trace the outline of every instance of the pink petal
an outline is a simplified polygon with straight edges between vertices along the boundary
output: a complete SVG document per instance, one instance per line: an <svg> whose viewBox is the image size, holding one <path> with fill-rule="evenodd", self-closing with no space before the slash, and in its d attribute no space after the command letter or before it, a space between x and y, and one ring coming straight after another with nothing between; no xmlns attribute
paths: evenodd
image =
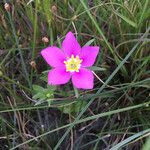
<svg viewBox="0 0 150 150"><path fill-rule="evenodd" d="M54 46L52 47L48 47L42 50L41 53L41 54L45 60L49 65L53 67L57 67L64 66L64 60L66 59L64 54L62 50Z"/></svg>
<svg viewBox="0 0 150 150"><path fill-rule="evenodd" d="M56 68L49 71L48 76L48 84L52 85L56 85L65 84L70 80L71 76L71 75L68 71L67 73L65 67L61 67L63 68Z"/></svg>
<svg viewBox="0 0 150 150"><path fill-rule="evenodd" d="M79 72L75 72L72 76L72 80L73 84L76 88L85 89L92 89L94 85L94 78L93 73L89 70L82 68L81 68Z"/></svg>
<svg viewBox="0 0 150 150"><path fill-rule="evenodd" d="M83 46L81 50L80 59L82 59L83 60L82 65L84 67L89 67L93 65L97 56L99 51L99 47L97 46L84 46L84 48Z"/></svg>
<svg viewBox="0 0 150 150"><path fill-rule="evenodd" d="M74 56L79 55L79 54L81 50L81 48L78 42L72 32L68 32L62 44L62 48L67 56L70 57L73 53Z"/></svg>

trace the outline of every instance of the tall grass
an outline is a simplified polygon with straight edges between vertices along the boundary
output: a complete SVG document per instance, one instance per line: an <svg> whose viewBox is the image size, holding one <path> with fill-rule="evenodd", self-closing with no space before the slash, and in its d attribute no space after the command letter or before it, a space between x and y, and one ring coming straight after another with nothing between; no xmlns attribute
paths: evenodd
<svg viewBox="0 0 150 150"><path fill-rule="evenodd" d="M6 11L4 7L6 0L0 1L0 87L0 149L56 149L62 150L67 149L71 150L88 149L100 150L107 149L116 150L122 148L140 150L138 149L149 150L148 137L150 133L149 92L150 86L150 47L149 49L150 41L150 24L149 20L150 16L150 12L149 8L150 4L149 0L134 0L130 1L118 0L109 0L105 1L99 0L65 0L61 1L47 0L35 0L31 1L27 0L17 1L12 0L7 1L10 5L10 10ZM69 31L76 33L78 40L82 46L86 44L99 45L101 49L95 65L95 86L93 90L77 90L72 87L71 83L53 88L47 87L46 74L42 72L50 69L43 60L40 55L40 51L48 45L60 45L65 35ZM42 41L42 37L48 37L49 41L48 44ZM52 93L52 97L47 97L48 93Z"/></svg>

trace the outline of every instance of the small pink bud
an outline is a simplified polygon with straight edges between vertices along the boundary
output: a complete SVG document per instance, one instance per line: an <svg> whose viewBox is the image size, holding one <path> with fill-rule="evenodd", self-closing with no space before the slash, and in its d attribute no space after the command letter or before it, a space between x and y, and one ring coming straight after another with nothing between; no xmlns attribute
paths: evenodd
<svg viewBox="0 0 150 150"><path fill-rule="evenodd" d="M36 65L35 61L32 60L30 63L31 66L35 69L36 69Z"/></svg>
<svg viewBox="0 0 150 150"><path fill-rule="evenodd" d="M10 4L6 3L5 3L4 7L6 11L10 11Z"/></svg>
<svg viewBox="0 0 150 150"><path fill-rule="evenodd" d="M54 4L52 7L53 8L51 8L53 13L57 13L57 8Z"/></svg>
<svg viewBox="0 0 150 150"><path fill-rule="evenodd" d="M42 40L44 43L48 43L49 41L50 40L46 37L43 37Z"/></svg>

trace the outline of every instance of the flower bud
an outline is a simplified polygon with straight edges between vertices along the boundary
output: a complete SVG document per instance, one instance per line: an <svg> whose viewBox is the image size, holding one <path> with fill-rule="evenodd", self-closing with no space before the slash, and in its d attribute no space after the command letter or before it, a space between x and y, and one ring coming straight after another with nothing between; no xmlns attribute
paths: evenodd
<svg viewBox="0 0 150 150"><path fill-rule="evenodd" d="M51 9L53 13L57 13L57 8L54 4Z"/></svg>
<svg viewBox="0 0 150 150"><path fill-rule="evenodd" d="M49 41L50 40L46 37L43 37L42 40L44 43L48 43Z"/></svg>
<svg viewBox="0 0 150 150"><path fill-rule="evenodd" d="M34 69L36 69L36 65L35 61L31 61L30 64Z"/></svg>
<svg viewBox="0 0 150 150"><path fill-rule="evenodd" d="M5 3L4 7L6 11L10 11L10 4L6 3Z"/></svg>

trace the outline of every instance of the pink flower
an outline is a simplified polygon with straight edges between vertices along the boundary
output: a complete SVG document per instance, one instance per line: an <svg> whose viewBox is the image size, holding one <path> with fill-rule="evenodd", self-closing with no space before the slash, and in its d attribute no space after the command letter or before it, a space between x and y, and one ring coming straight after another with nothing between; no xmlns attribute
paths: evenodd
<svg viewBox="0 0 150 150"><path fill-rule="evenodd" d="M99 51L99 47L97 46L85 46L81 48L78 42L74 36L72 32L68 32L62 44L62 48L61 49L57 47L53 46L49 47L46 48L41 51L41 54L45 60L53 69L49 71L48 76L48 84L52 85L56 85L65 84L71 79L73 84L76 88L85 89L92 89L94 85L94 77L93 72L86 68L87 67L91 67L94 63Z"/></svg>

